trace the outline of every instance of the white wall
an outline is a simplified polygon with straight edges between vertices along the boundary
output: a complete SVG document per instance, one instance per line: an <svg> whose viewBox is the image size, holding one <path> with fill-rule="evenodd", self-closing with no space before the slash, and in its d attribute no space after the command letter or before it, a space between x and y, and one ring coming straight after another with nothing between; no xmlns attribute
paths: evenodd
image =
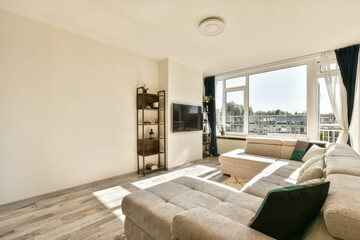
<svg viewBox="0 0 360 240"><path fill-rule="evenodd" d="M202 131L182 132L172 133L172 120L171 116L173 103L178 103L194 105L202 105L203 77L202 72L171 59L160 62L160 69L159 74L160 78L159 83L160 88L167 89L167 121L168 123L167 128L168 132L167 139L168 152L167 156L169 168L175 167L190 161L200 159L202 158Z"/></svg>
<svg viewBox="0 0 360 240"><path fill-rule="evenodd" d="M158 91L158 61L138 56L19 16L0 10L0 204L46 193L129 172L136 171L136 118L135 89L141 82L146 81L152 91ZM190 95L190 102L199 102L198 96L194 98ZM178 98L187 96L187 92L175 96ZM183 79L188 83L194 79ZM183 147L181 140L179 146Z"/></svg>

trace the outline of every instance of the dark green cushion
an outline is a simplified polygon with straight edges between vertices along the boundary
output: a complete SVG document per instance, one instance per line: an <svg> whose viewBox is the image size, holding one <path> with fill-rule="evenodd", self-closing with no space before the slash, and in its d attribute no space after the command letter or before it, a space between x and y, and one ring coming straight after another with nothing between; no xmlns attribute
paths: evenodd
<svg viewBox="0 0 360 240"><path fill-rule="evenodd" d="M325 182L323 183L319 183L304 185L297 185L274 189L268 192L257 212L253 220L250 224L250 227L276 239L290 239L300 235L311 222L319 212L327 196L330 182Z"/></svg>
<svg viewBox="0 0 360 240"><path fill-rule="evenodd" d="M305 155L306 151L296 150L294 150L290 159L291 159L291 160L302 161L303 156Z"/></svg>
<svg viewBox="0 0 360 240"><path fill-rule="evenodd" d="M304 140L297 140L294 150L290 159L292 160L301 161L307 150L309 143L308 141Z"/></svg>

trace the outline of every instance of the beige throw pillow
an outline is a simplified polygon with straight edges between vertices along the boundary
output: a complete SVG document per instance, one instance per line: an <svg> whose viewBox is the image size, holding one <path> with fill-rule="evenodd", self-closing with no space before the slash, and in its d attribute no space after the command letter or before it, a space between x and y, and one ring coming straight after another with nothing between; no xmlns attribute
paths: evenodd
<svg viewBox="0 0 360 240"><path fill-rule="evenodd" d="M322 148L318 146L315 144L313 144L311 148L307 151L305 155L303 156L302 161L305 162L307 161L314 156L322 154L324 154L326 150L325 148Z"/></svg>
<svg viewBox="0 0 360 240"><path fill-rule="evenodd" d="M300 169L299 173L299 177L300 176L313 164L318 161L323 161L323 159L324 155L322 154L318 154L320 155L316 155L311 158L304 163Z"/></svg>
<svg viewBox="0 0 360 240"><path fill-rule="evenodd" d="M300 184L306 181L324 177L323 176L323 162L321 159L313 164L306 170L305 170L303 174L299 176L297 180L297 184Z"/></svg>
<svg viewBox="0 0 360 240"><path fill-rule="evenodd" d="M325 182L325 178L316 178L318 179L314 179L306 181L301 183L300 185L303 185L312 184Z"/></svg>

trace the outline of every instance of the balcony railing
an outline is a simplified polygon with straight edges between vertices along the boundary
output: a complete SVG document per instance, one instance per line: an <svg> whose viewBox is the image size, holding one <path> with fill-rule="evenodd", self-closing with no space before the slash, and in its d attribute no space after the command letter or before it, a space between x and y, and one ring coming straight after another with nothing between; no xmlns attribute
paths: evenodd
<svg viewBox="0 0 360 240"><path fill-rule="evenodd" d="M306 121L306 115L253 115L249 117L249 134L262 135L270 135L268 134L277 135L302 135L306 134L307 130ZM319 130L320 141L324 141L332 143L335 143L340 134L341 130L339 126L336 122L335 117L331 114L321 115L320 129ZM244 126L244 116L229 116L229 114L226 118L226 132L243 132ZM327 117L325 122L324 117Z"/></svg>
<svg viewBox="0 0 360 240"><path fill-rule="evenodd" d="M320 124L320 141L330 142L331 143L335 143L340 134L341 130L342 131L338 124Z"/></svg>

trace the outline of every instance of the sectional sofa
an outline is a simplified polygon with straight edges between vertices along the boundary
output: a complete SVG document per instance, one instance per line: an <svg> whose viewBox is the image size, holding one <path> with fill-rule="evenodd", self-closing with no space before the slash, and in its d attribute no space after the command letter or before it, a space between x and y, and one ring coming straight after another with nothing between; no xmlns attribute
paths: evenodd
<svg viewBox="0 0 360 240"><path fill-rule="evenodd" d="M252 178L241 191L216 183L199 178L187 177L181 177L159 185L135 192L125 197L122 204L122 209L125 216L125 233L128 240L155 239L170 239L174 240L207 239L223 240L234 239L271 239L270 237L253 229L248 226L262 202L264 197L269 190L282 186L294 185L303 166L302 162L289 160L296 143L294 140L268 139L258 139L248 138L245 151L238 151L220 156L221 170L228 174L243 174L247 177ZM301 239L360 239L360 156L346 144L326 144L324 180L330 181L330 189L322 210L302 235Z"/></svg>

